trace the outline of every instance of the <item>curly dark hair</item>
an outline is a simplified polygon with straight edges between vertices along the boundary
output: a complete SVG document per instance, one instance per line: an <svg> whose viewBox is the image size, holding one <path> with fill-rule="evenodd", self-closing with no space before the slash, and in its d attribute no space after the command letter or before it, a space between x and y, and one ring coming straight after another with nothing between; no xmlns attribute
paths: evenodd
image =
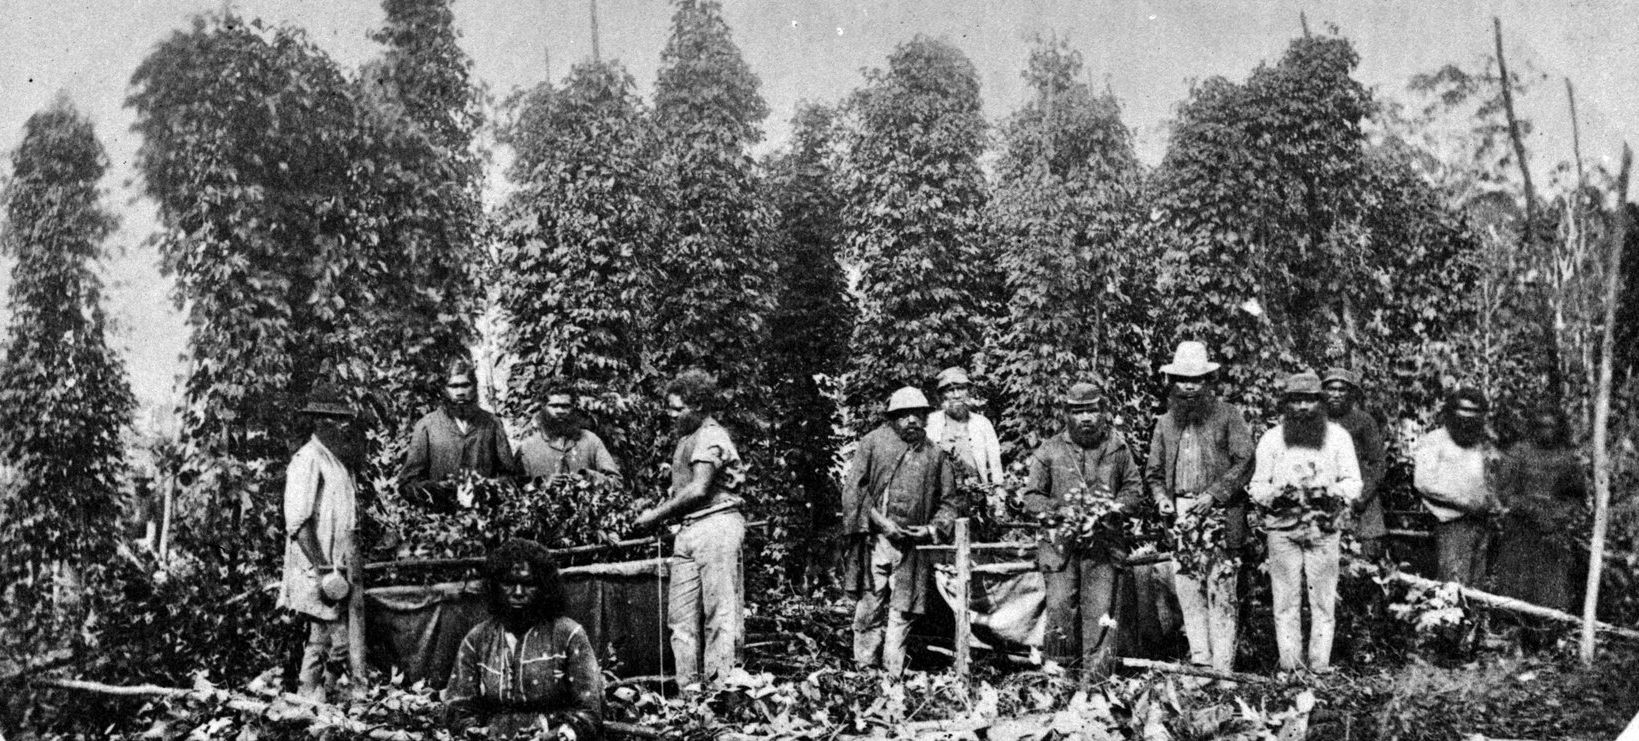
<svg viewBox="0 0 1639 741"><path fill-rule="evenodd" d="M501 615L505 611L501 582L517 564L528 564L539 589L538 603L542 611L533 617L540 622L548 622L564 615L565 597L561 577L550 550L536 541L524 539L511 539L489 551L483 570L488 605L491 615Z"/></svg>
<svg viewBox="0 0 1639 741"><path fill-rule="evenodd" d="M568 381L559 379L549 381L544 384L538 398L543 404L551 397L557 395L565 395L570 397L572 404L577 403L579 399L579 394L575 387Z"/></svg>
<svg viewBox="0 0 1639 741"><path fill-rule="evenodd" d="M708 413L716 410L718 402L718 390L716 378L702 368L695 367L685 370L668 383L665 389L665 395L676 395L687 405L702 412Z"/></svg>
<svg viewBox="0 0 1639 741"><path fill-rule="evenodd" d="M1482 391L1472 386L1462 386L1450 392L1443 405L1441 415L1443 419L1448 419L1455 414L1455 409L1460 402L1468 402L1476 406L1483 414L1489 410L1489 403Z"/></svg>
<svg viewBox="0 0 1639 741"><path fill-rule="evenodd" d="M475 364L468 358L460 356L452 356L442 364L443 376L440 380L440 385L450 377L458 374L464 376L476 386L479 381Z"/></svg>

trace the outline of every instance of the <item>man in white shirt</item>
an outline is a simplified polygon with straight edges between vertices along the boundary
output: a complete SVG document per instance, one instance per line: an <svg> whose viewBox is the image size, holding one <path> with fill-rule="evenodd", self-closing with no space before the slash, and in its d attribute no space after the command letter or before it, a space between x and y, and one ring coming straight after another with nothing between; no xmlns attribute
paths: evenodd
<svg viewBox="0 0 1639 741"><path fill-rule="evenodd" d="M1000 483L1003 475L999 442L991 421L973 409L974 404L970 394L970 380L964 369L950 366L937 375L936 384L942 407L927 415L926 436L954 459L963 473L975 477L985 490L991 491ZM975 501L965 503L970 512L983 503Z"/></svg>
<svg viewBox="0 0 1639 741"><path fill-rule="evenodd" d="M1464 387L1453 392L1446 401L1442 414L1442 426L1421 437L1413 448L1414 486L1422 497L1425 506L1437 519L1434 531L1438 558L1438 579L1474 585L1486 575L1490 513L1497 508L1497 501L1487 479L1487 464L1498 456L1487 436L1485 427L1486 399L1476 388Z"/></svg>
<svg viewBox="0 0 1639 741"><path fill-rule="evenodd" d="M283 502L286 542L283 576L277 605L295 612L308 624L307 637L299 673L298 694L323 702L328 686L346 672L350 631L344 599L351 590L346 573L355 556L356 497L354 479L342 461L350 456L346 425L356 416L352 407L336 388L322 383L315 388L301 414L312 421L312 436L294 455L288 467Z"/></svg>
<svg viewBox="0 0 1639 741"><path fill-rule="evenodd" d="M1307 372L1291 375L1284 385L1282 421L1263 435L1256 448L1254 472L1247 491L1264 512L1280 669L1293 672L1306 667L1318 673L1329 673L1340 556L1336 517L1361 494L1362 481L1350 433L1328 419L1323 408L1321 382L1317 374ZM1302 635L1302 605L1307 590L1311 619L1306 655Z"/></svg>

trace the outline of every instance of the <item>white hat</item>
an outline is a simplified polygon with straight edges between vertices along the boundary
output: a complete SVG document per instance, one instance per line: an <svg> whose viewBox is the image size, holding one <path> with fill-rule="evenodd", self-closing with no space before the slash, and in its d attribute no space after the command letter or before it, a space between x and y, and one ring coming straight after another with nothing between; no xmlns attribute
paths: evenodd
<svg viewBox="0 0 1639 741"><path fill-rule="evenodd" d="M906 386L892 393L889 400L887 411L890 415L900 411L917 410L925 411L931 409L931 406L923 393L918 388Z"/></svg>
<svg viewBox="0 0 1639 741"><path fill-rule="evenodd" d="M1221 364L1208 361L1207 349L1204 343L1196 341L1185 341L1178 344L1172 362L1159 368L1161 372L1168 375L1184 377L1197 377L1209 374L1219 369Z"/></svg>

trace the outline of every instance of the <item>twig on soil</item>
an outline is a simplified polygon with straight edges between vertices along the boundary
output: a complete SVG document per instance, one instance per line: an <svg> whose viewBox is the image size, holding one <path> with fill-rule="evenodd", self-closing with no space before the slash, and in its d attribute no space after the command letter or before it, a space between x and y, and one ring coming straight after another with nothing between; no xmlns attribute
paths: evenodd
<svg viewBox="0 0 1639 741"><path fill-rule="evenodd" d="M1276 682L1273 678L1238 672L1220 670L1204 667L1134 658L1121 658L1121 664L1129 668L1158 671L1249 684L1268 684Z"/></svg>

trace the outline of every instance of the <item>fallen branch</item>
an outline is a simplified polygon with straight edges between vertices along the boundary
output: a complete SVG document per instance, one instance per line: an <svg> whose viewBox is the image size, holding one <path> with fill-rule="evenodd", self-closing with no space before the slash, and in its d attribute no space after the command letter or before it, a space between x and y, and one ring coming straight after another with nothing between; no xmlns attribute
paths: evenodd
<svg viewBox="0 0 1639 741"><path fill-rule="evenodd" d="M71 663L75 660L74 654L68 649L57 649L47 653L43 656L30 660L19 669L0 677L0 687L31 674L58 668Z"/></svg>
<svg viewBox="0 0 1639 741"><path fill-rule="evenodd" d="M1494 608L1579 626L1583 622L1581 617L1513 598L1492 594L1461 585L1457 585L1462 598ZM1440 587L1447 583L1418 576L1401 571L1396 571L1385 575L1388 579L1422 589L1432 589ZM1639 630L1620 627L1601 622L1595 624L1597 630L1619 637L1639 641Z"/></svg>
<svg viewBox="0 0 1639 741"><path fill-rule="evenodd" d="M1265 684L1274 683L1274 679L1258 675L1173 663L1134 658L1121 658L1120 662L1123 666L1134 669L1160 671L1165 673L1185 675L1248 684Z"/></svg>
<svg viewBox="0 0 1639 741"><path fill-rule="evenodd" d="M230 709L266 716L274 704L222 689L193 690L167 687L150 684L130 686L111 685L94 681L50 678L30 680L35 685L116 697L141 698L161 698L202 703L221 703ZM373 727L348 717L342 708L301 698L289 698L293 703L310 708L314 714L291 717L310 725L322 718L350 733L363 735L378 741L418 741L424 737L418 733Z"/></svg>

